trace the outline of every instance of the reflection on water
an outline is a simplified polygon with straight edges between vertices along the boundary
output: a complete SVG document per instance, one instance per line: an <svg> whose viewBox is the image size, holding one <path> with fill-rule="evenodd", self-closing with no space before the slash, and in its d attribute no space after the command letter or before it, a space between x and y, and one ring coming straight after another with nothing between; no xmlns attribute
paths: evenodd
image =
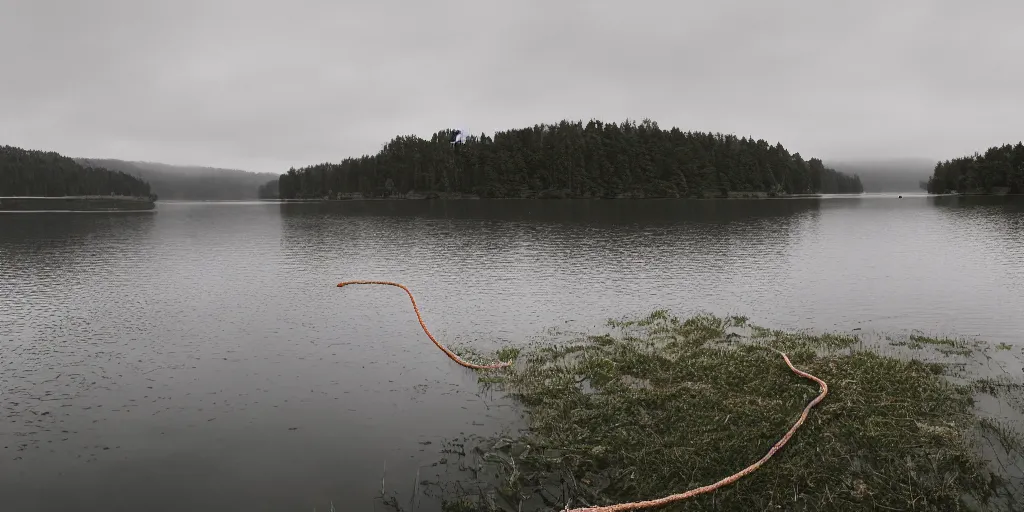
<svg viewBox="0 0 1024 512"><path fill-rule="evenodd" d="M0 495L11 510L171 510L194 509L307 510L333 503L371 510L386 459L389 481L411 482L419 465L437 461L439 441L449 436L490 432L515 418L512 410L479 393L474 375L451 362L424 337L401 290L371 287L334 288L341 279L397 280L412 287L429 327L446 344L468 344L484 350L547 336L549 327L571 332L600 328L605 319L666 308L683 315L701 310L748 315L755 323L784 328L951 331L1024 347L1024 203L1007 198L877 197L772 201L360 201L337 203L160 203L157 211L143 214L0 214L0 415Z"/></svg>

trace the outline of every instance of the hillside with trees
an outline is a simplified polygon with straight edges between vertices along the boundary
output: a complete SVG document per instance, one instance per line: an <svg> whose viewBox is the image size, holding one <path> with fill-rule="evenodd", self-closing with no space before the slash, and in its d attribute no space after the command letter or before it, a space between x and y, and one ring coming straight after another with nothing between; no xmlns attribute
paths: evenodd
<svg viewBox="0 0 1024 512"><path fill-rule="evenodd" d="M257 194L259 199L279 199L279 178L275 178L258 187Z"/></svg>
<svg viewBox="0 0 1024 512"><path fill-rule="evenodd" d="M249 200L258 198L258 188L270 180L277 179L278 173L257 173L234 169L174 165L151 162L128 161L113 159L77 158L80 163L118 170L145 180L150 184L154 192L162 199L187 200Z"/></svg>
<svg viewBox="0 0 1024 512"><path fill-rule="evenodd" d="M486 198L537 197L717 197L748 193L775 195L815 193L863 193L860 177L846 175L824 166L819 158L804 159L799 153L791 153L780 144L729 135L660 129L653 121L610 123L592 120L587 123L569 121L497 132L493 135L467 136L464 143L452 144L454 130L436 131L428 141L415 136L396 136L376 154L289 170L278 179L281 199L402 196L411 192L422 193L470 194Z"/></svg>
<svg viewBox="0 0 1024 512"><path fill-rule="evenodd" d="M931 174L935 164L934 159L918 158L892 158L888 159L828 160L825 165L847 175L856 175L860 177L865 192L877 193L918 192L921 188L921 182L926 181Z"/></svg>
<svg viewBox="0 0 1024 512"><path fill-rule="evenodd" d="M72 158L53 152L30 150L9 146L0 146L0 196L27 196L48 197L108 195L153 198L149 184L144 180L126 173L97 166L84 166Z"/></svg>
<svg viewBox="0 0 1024 512"><path fill-rule="evenodd" d="M976 153L968 157L962 157L937 163L927 185L928 193L1006 194L1024 194L1024 144L1019 142L1015 145L1006 144L998 147L991 147L983 154Z"/></svg>

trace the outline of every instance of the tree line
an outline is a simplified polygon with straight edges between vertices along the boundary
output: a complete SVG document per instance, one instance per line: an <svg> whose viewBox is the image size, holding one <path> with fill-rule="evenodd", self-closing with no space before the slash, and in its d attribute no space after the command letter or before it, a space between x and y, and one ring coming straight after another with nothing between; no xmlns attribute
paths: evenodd
<svg viewBox="0 0 1024 512"><path fill-rule="evenodd" d="M149 183L124 172L114 171L99 167L83 166L73 159L57 153L23 149L10 146L0 146L0 196L42 196L49 197L99 195L108 195L157 198L151 192Z"/></svg>
<svg viewBox="0 0 1024 512"><path fill-rule="evenodd" d="M985 153L943 161L936 164L932 175L927 183L927 192L932 193L979 193L984 194L1001 193L1024 194L1024 144L1019 142L1015 145L1006 144L996 147L990 147Z"/></svg>
<svg viewBox="0 0 1024 512"><path fill-rule="evenodd" d="M410 192L471 194L487 198L544 197L721 197L736 193L754 192L772 195L812 193L863 193L860 176L843 174L825 166L819 158L804 159L799 153L791 153L780 144L716 133L684 132L677 128L663 130L654 122L646 119L641 122L566 121L498 132L493 135L466 136L464 143L452 144L455 130L438 131L428 140L408 135L395 137L374 155L347 158L338 163L325 163L289 170L278 179L278 193L282 199L402 196Z"/></svg>

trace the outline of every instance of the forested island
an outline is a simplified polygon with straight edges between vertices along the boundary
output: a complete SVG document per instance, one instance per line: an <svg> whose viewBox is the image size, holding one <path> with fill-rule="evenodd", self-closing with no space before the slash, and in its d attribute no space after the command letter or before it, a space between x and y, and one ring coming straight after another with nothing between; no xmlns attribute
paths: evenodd
<svg viewBox="0 0 1024 512"><path fill-rule="evenodd" d="M468 135L462 143L454 144L456 130L444 130L434 133L429 140L407 135L395 137L376 154L289 170L277 180L280 199L398 198L406 197L557 198L773 197L803 194L856 194L864 192L859 176L850 176L825 167L819 158L804 159L799 153L791 153L780 144L731 135L660 129L654 121L611 123L592 120L585 124L578 120L496 132L493 137Z"/></svg>
<svg viewBox="0 0 1024 512"><path fill-rule="evenodd" d="M949 193L972 194L992 194L996 195L1024 193L1024 143L1019 142L1015 145L1008 144L989 148L983 155L976 153L972 156L953 159L937 163L927 184L927 192L937 194Z"/></svg>
<svg viewBox="0 0 1024 512"><path fill-rule="evenodd" d="M71 158L57 153L23 149L10 146L0 146L0 209L30 210L47 209L152 209L156 196L152 194L148 182L125 173L97 167L83 166Z"/></svg>

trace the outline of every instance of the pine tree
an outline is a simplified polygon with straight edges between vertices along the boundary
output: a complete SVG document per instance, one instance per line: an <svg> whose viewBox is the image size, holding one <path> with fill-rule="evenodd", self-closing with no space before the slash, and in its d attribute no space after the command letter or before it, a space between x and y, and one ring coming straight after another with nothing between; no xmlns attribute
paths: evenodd
<svg viewBox="0 0 1024 512"><path fill-rule="evenodd" d="M799 153L790 154L781 144L714 133L684 132L676 128L663 130L653 121L607 123L593 119L587 122L568 121L497 132L491 137L470 135L460 144L451 144L453 130L439 130L427 140L407 135L395 137L376 154L289 170L279 178L278 188L281 198L322 198L331 195L356 193L365 197L404 196L410 192L475 194L481 197L622 197L696 197L726 194L735 191L781 193L863 193L859 177L842 174L824 166L819 158L805 161Z"/></svg>

